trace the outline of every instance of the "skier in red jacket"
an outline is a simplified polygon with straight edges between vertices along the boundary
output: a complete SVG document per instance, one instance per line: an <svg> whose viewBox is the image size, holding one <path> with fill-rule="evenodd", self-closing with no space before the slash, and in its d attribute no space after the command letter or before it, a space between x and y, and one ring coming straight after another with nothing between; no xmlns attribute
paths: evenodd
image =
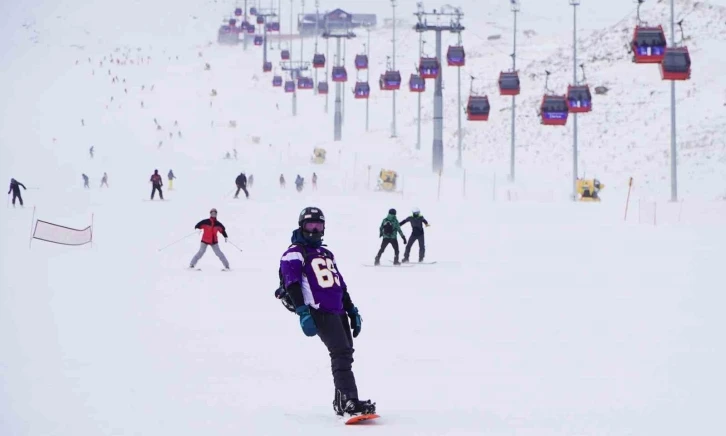
<svg viewBox="0 0 726 436"><path fill-rule="evenodd" d="M211 246L216 256L220 259L224 266L225 270L229 270L229 262L218 246L218 232L227 240L228 236L225 228L223 224L217 220L217 210L213 207L210 211L210 218L203 220L196 224L195 228L202 230L202 238L198 252L195 254L190 263L190 268L195 268L196 263L198 262L205 253L208 246Z"/></svg>
<svg viewBox="0 0 726 436"><path fill-rule="evenodd" d="M150 179L150 183L152 183L151 201L152 199L153 201L155 192L158 191L160 199L163 200L163 194L161 188L163 186L161 174L160 176L156 168Z"/></svg>

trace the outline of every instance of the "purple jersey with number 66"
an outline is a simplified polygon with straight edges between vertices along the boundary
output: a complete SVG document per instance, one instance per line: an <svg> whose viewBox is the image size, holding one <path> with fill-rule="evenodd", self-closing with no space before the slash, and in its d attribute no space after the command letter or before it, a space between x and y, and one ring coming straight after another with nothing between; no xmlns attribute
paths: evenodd
<svg viewBox="0 0 726 436"><path fill-rule="evenodd" d="M343 293L346 286L342 276L338 271L332 253L322 248L316 248L306 247L307 261L304 261L303 249L297 245L292 245L283 255L280 262L283 281L285 288L294 283L300 283L305 304L321 311L338 314L344 313L343 306Z"/></svg>

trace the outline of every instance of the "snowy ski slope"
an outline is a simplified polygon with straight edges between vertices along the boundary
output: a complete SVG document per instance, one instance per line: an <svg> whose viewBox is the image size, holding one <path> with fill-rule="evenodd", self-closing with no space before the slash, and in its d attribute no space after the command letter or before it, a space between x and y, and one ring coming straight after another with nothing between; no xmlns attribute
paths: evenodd
<svg viewBox="0 0 726 436"><path fill-rule="evenodd" d="M445 170L440 181L430 173L431 91L426 92L423 149L415 151L415 96L398 92L398 139L390 139L391 95L371 92L371 132L364 132L365 104L346 94L343 142L332 143L333 93L328 114L323 111L324 97L299 91L298 116L292 118L290 96L270 86L271 74L262 74L260 49L216 46L215 29L236 5L223 2L99 2L34 0L2 5L0 89L0 176L27 184L25 209L8 207L0 216L0 435L224 435L337 434L352 431L384 435L672 435L725 433L719 413L725 377L722 263L726 244L726 167L723 67L716 54L724 48L724 2L677 2L694 60L693 80L678 85L681 203L668 203L669 89L654 66L635 66L621 48L634 19L634 3L582 4L579 13L582 55L592 84L612 88L606 97L596 96L594 113L580 117L581 169L605 182L602 204L569 203L571 128L549 130L535 118L543 68L553 71L553 85L564 87L570 78L571 7L552 1L523 4L519 29L537 31L530 39L519 34L524 93L519 100L518 181L508 183L509 101L494 95L498 70L508 68L511 22L508 1L485 7L473 0L464 1L468 65L462 73L486 76L494 111L489 123L465 125L465 172L455 168L455 69L445 69ZM272 297L277 284L277 265L302 207L319 205L329 218L326 238L363 318L363 331L355 343L355 370L361 397L376 400L382 419L358 429L344 428L333 415L329 358L320 340L303 336L297 320ZM378 248L377 227L390 206L402 217L416 206L433 225L427 230L427 258L439 263L402 269L368 268ZM201 272L184 270L199 244L197 234L159 252L161 248L187 234L215 206L235 245L221 244L234 269L226 273L211 252L200 261ZM28 240L34 206L36 218L80 229L94 220L94 247L70 248ZM179 176L165 202L148 202L148 179L154 168ZM407 78L417 57L418 35L406 28L399 30L398 65ZM390 28L372 31L371 83L382 72L390 45ZM341 8L389 16L389 1L321 2L321 9ZM400 171L403 192L385 195L371 189L381 167ZM250 200L232 200L233 179L241 170L256 177ZM296 173L309 180L314 170L319 176L319 190L293 191ZM642 9L648 22L667 17L667 5L655 3ZM328 163L316 166L308 161L315 145L328 149ZM415 2L399 2L397 14L412 25ZM362 35L347 46L348 72L353 80L352 58L364 39ZM636 178L627 220L623 221L627 179ZM312 58L313 40L304 40L305 60ZM102 172L108 172L110 188L98 189ZM82 189L81 172L91 176L91 190ZM237 148L239 161L221 159ZM288 188L281 190L276 180L284 173ZM290 19L283 1L283 33ZM500 41L487 42L489 34L502 34ZM276 44L270 59L280 59Z"/></svg>

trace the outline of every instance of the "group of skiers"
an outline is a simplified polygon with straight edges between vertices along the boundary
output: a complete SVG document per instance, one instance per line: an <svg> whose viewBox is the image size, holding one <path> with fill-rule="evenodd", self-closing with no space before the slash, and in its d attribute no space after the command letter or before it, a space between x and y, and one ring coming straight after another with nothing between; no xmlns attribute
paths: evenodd
<svg viewBox="0 0 726 436"><path fill-rule="evenodd" d="M304 188L305 179L298 174L297 175L295 181L296 191L301 192ZM317 184L318 178L317 174L313 171L312 178L312 186L313 190L317 190ZM284 174L280 174L279 183L281 188L286 188L286 182Z"/></svg>
<svg viewBox="0 0 726 436"><path fill-rule="evenodd" d="M391 245L394 251L394 265L400 265L399 256L399 247L397 237L399 234L406 245L402 262L408 263L411 250L415 241L419 243L419 262L423 262L425 254L424 226L429 228L429 223L423 216L418 208L414 208L410 216L399 222L396 216L396 209L391 208L379 227L379 236L382 240L380 248L374 260L374 265L380 265L380 259L386 248ZM407 223L411 225L412 231L408 241L400 226L407 224Z"/></svg>
<svg viewBox="0 0 726 436"><path fill-rule="evenodd" d="M84 189L90 189L90 184L89 186L90 181L89 177L84 173L82 175L83 185ZM105 187L103 186L109 187L108 182L108 176L106 172L104 172L101 181L100 188Z"/></svg>

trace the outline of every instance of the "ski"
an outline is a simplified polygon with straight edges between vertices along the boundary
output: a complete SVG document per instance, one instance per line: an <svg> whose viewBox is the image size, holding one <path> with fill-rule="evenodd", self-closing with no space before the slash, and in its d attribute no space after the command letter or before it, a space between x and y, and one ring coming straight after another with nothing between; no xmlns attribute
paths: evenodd
<svg viewBox="0 0 726 436"><path fill-rule="evenodd" d="M376 414L364 414L362 415L354 416L345 421L346 426L347 425L352 425L379 418L380 416Z"/></svg>

